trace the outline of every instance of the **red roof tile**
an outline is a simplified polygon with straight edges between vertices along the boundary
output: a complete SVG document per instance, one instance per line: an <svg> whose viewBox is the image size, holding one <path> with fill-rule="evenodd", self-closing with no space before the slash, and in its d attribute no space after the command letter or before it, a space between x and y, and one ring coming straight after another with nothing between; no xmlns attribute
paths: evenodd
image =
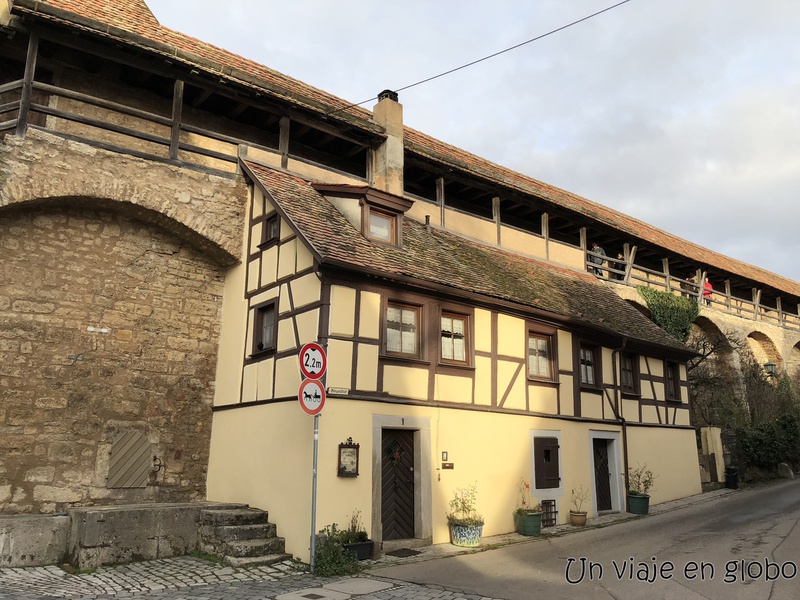
<svg viewBox="0 0 800 600"><path fill-rule="evenodd" d="M403 224L403 248L370 242L335 207L308 182L301 178L250 162L244 162L245 167L275 201L279 208L322 263L375 273L399 281L413 280L423 285L477 294L486 298L509 302L576 323L675 351L687 352L687 348L658 327L594 276L562 268L475 242L433 227L429 229L413 219L405 218Z"/></svg>
<svg viewBox="0 0 800 600"><path fill-rule="evenodd" d="M15 0L13 12L25 14L36 14L41 18L57 20L160 53L175 57L255 88L262 89L299 105L322 112L328 112L348 106L348 102L245 58L160 25L142 0ZM800 284L761 268L728 257L683 239L643 222L579 196L498 165L412 129L405 128L405 144L408 149L418 154L470 172L513 189L540 197L630 236L667 249L703 266L732 273L800 297ZM337 113L336 118L353 122L374 132L382 130L371 119L371 112L359 107L349 107ZM123 31L135 34L135 38L124 36Z"/></svg>

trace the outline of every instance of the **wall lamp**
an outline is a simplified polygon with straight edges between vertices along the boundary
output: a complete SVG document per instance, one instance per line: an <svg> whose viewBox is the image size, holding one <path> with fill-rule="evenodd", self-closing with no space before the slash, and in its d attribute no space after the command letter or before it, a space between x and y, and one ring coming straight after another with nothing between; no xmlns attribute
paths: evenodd
<svg viewBox="0 0 800 600"><path fill-rule="evenodd" d="M763 364L763 366L766 372L767 376L771 377L776 375L776 367L777 367L776 363L769 361Z"/></svg>

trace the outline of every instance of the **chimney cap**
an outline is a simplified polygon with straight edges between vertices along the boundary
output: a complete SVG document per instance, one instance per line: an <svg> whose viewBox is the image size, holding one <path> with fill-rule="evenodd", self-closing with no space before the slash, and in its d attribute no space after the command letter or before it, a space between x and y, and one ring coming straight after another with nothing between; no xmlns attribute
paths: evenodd
<svg viewBox="0 0 800 600"><path fill-rule="evenodd" d="M378 100L381 101L385 99L389 99L397 102L399 97L397 93L389 89L386 89L378 94Z"/></svg>

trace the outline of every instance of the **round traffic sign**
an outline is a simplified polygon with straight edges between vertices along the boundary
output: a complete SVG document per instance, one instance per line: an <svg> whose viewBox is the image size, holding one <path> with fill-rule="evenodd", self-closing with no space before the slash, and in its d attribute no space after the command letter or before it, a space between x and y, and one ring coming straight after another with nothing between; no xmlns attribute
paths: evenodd
<svg viewBox="0 0 800 600"><path fill-rule="evenodd" d="M310 415L315 415L322 411L326 397L326 393L322 383L315 379L306 379L301 383L298 394L298 399L303 410Z"/></svg>
<svg viewBox="0 0 800 600"><path fill-rule="evenodd" d="M300 368L304 377L315 380L320 378L325 374L327 367L327 358L324 350L318 343L308 343L303 346L299 354Z"/></svg>

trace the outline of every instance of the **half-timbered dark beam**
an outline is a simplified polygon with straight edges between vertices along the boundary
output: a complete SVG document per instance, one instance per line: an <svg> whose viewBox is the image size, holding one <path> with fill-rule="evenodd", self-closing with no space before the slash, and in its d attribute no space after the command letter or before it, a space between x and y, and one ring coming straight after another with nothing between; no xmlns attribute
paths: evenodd
<svg viewBox="0 0 800 600"><path fill-rule="evenodd" d="M32 101L33 83L36 65L38 51L39 37L34 33L30 34L21 94L20 106L17 120L16 131L16 135L20 137L24 137L27 130L29 115Z"/></svg>

